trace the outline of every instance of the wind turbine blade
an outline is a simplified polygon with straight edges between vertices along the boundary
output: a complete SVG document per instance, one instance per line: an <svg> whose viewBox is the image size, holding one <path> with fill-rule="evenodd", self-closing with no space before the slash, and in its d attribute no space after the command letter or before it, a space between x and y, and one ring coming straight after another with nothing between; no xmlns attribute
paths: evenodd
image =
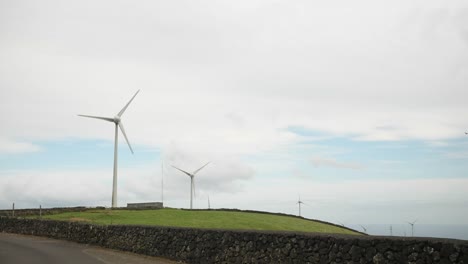
<svg viewBox="0 0 468 264"><path fill-rule="evenodd" d="M138 94L140 90L138 90L135 94L130 100L122 109L117 115L119 117L121 117L129 105L133 100L137 94Z"/></svg>
<svg viewBox="0 0 468 264"><path fill-rule="evenodd" d="M121 130L122 134L123 134L126 141L133 155L133 153L134 153L129 141L125 132L124 127L122 123L123 122L119 122L119 124L118 124Z"/></svg>
<svg viewBox="0 0 468 264"><path fill-rule="evenodd" d="M113 118L103 117L96 116L84 115L78 115L78 116L97 119L108 121L110 122L114 122L114 119Z"/></svg>
<svg viewBox="0 0 468 264"><path fill-rule="evenodd" d="M211 162L211 161L207 163L200 168L196 170L191 174L195 175L197 173Z"/></svg>
<svg viewBox="0 0 468 264"><path fill-rule="evenodd" d="M180 171L186 174L190 177L193 176L191 174L187 172L172 165L171 166Z"/></svg>

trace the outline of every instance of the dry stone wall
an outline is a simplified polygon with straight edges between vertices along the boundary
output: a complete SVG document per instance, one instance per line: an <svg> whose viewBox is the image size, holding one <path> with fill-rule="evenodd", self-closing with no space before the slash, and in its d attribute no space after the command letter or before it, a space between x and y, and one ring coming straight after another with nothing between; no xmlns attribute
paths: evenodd
<svg viewBox="0 0 468 264"><path fill-rule="evenodd" d="M35 216L39 217L40 214L45 215L61 213L72 212L81 212L92 209L106 209L103 207L97 207L91 208L85 207L79 206L81 207L67 207L59 208L61 207L55 208L46 208L38 209L40 208L28 209L20 209L10 210L12 209L4 210L0 210L0 216L10 217L14 216L18 217L31 216Z"/></svg>
<svg viewBox="0 0 468 264"><path fill-rule="evenodd" d="M468 241L443 239L387 237L341 235L330 235L303 233L217 230L161 227L147 226L129 226L119 225L103 226L80 223L45 220L8 218L2 217L0 221L0 231L4 232L42 236L101 246L109 248L154 256L160 256L189 263L409 263L413 264L428 263L468 263Z"/></svg>

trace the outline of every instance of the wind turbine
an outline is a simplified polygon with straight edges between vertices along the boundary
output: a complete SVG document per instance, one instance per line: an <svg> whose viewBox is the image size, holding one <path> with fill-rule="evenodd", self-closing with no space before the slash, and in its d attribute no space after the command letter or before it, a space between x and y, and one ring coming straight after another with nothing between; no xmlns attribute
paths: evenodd
<svg viewBox="0 0 468 264"><path fill-rule="evenodd" d="M126 105L122 108L120 112L118 112L116 116L112 118L108 117L93 116L87 115L78 115L78 116L97 119L115 123L115 130L114 153L114 159L113 178L112 201L112 208L117 207L117 172L118 150L118 129L119 127L133 155L133 150L127 137L125 131L124 127L122 123L121 118L127 108L133 100L140 90L139 89Z"/></svg>
<svg viewBox="0 0 468 264"><path fill-rule="evenodd" d="M164 191L163 187L164 182L163 177L164 179L164 172L163 161L161 161L161 201L164 205Z"/></svg>
<svg viewBox="0 0 468 264"><path fill-rule="evenodd" d="M360 225L364 232L365 233L367 234L367 228L366 228L362 225Z"/></svg>
<svg viewBox="0 0 468 264"><path fill-rule="evenodd" d="M212 209L210 207L210 199L208 194L208 209Z"/></svg>
<svg viewBox="0 0 468 264"><path fill-rule="evenodd" d="M410 226L411 224L412 236L413 238L414 236L414 226L417 221L417 220L412 221L414 222L407 222Z"/></svg>
<svg viewBox="0 0 468 264"><path fill-rule="evenodd" d="M297 203L299 208L299 216L301 216L301 204L306 204L302 202L299 194L299 198Z"/></svg>
<svg viewBox="0 0 468 264"><path fill-rule="evenodd" d="M189 176L191 180L190 203L190 209L193 209L193 199L195 190L194 177L196 173L197 173L206 166L211 162L209 162L207 163L198 169L191 173L188 172L176 167L172 165L171 166L180 171L184 173Z"/></svg>

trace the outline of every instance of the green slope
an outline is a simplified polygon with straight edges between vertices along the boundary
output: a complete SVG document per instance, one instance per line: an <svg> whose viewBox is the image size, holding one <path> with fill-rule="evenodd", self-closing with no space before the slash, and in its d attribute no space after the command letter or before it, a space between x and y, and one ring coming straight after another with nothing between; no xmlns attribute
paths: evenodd
<svg viewBox="0 0 468 264"><path fill-rule="evenodd" d="M360 234L350 230L327 224L295 217L291 216L282 216L278 215L246 212L226 211L193 211L174 209L161 209L159 210L91 210L83 212L70 212L44 216L45 219L61 220L68 221L84 221L92 223L105 225L112 224L141 225L152 225L178 227L206 228L217 229L267 230L282 231L317 232L324 233L353 234Z"/></svg>

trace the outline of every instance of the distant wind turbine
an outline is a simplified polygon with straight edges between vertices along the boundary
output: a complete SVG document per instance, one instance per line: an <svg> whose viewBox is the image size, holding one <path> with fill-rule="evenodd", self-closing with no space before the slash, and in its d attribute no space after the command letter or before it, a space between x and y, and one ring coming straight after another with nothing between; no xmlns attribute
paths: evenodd
<svg viewBox="0 0 468 264"><path fill-rule="evenodd" d="M164 203L164 194L163 190L164 191L163 187L164 185L163 186L164 182L163 180L164 176L164 172L163 161L161 161L161 201L163 205Z"/></svg>
<svg viewBox="0 0 468 264"><path fill-rule="evenodd" d="M208 194L208 209L212 209L210 207L210 199Z"/></svg>
<svg viewBox="0 0 468 264"><path fill-rule="evenodd" d="M176 167L172 165L172 167L173 167L178 170L184 173L190 177L191 181L190 201L190 209L193 209L193 199L195 191L194 177L196 173L197 173L206 166L211 162L209 162L207 163L198 169L191 173L188 172Z"/></svg>
<svg viewBox="0 0 468 264"><path fill-rule="evenodd" d="M93 116L87 115L77 115L79 116L103 120L115 123L115 129L114 152L114 161L113 178L112 201L112 208L117 207L117 171L118 149L118 129L119 127L133 155L133 150L128 139L123 125L121 119L122 116L128 107L140 90L139 89L126 105L122 108L120 112L118 112L116 116L112 118L108 117Z"/></svg>
<svg viewBox="0 0 468 264"><path fill-rule="evenodd" d="M299 194L299 198L297 203L299 208L299 216L301 216L301 205L304 204L306 204L302 202Z"/></svg>
<svg viewBox="0 0 468 264"><path fill-rule="evenodd" d="M360 225L364 232L365 233L367 234L367 228L366 228L362 225Z"/></svg>
<svg viewBox="0 0 468 264"><path fill-rule="evenodd" d="M410 226L411 224L412 237L414 237L414 226L417 221L417 220L412 221L414 222L407 222Z"/></svg>

